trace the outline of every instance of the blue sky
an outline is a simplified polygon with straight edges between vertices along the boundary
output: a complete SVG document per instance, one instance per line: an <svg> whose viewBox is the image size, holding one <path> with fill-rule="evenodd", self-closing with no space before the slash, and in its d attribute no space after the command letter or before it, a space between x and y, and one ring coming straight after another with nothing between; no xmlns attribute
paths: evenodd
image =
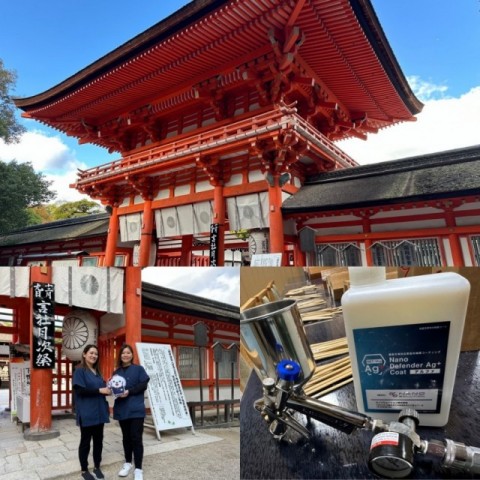
<svg viewBox="0 0 480 480"><path fill-rule="evenodd" d="M361 163L376 162L479 144L480 118L480 19L480 0L371 0L390 44L403 71L416 94L425 104L424 110L417 118L417 122L400 125L369 136L368 141L352 140L339 142L339 146ZM54 86L177 10L188 2L181 0L157 1L145 0L108 2L95 0L76 2L53 0L42 2L31 0L2 1L0 37L0 55L6 67L17 72L18 78L15 96L29 97ZM87 145L78 145L75 139L71 139L34 121L23 121L29 131L18 145L10 146L0 145L0 159L5 160L31 161L36 169L46 174L58 192L58 199L72 200L80 198L76 192L66 186L74 181L77 167L82 169L115 160L119 155L109 155L105 150Z"/></svg>

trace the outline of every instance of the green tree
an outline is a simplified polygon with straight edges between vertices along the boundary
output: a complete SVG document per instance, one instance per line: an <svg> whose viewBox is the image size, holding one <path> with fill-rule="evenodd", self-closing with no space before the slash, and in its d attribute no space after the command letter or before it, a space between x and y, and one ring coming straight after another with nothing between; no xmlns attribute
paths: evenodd
<svg viewBox="0 0 480 480"><path fill-rule="evenodd" d="M27 208L32 207L41 203L50 201L55 197L55 193L49 189L51 183L40 173L36 173L30 163L19 163L15 161L6 163L0 160L0 233L6 233L24 227L29 224L31 217L28 213Z"/></svg>
<svg viewBox="0 0 480 480"><path fill-rule="evenodd" d="M15 107L10 92L16 84L16 72L5 69L2 59L0 59L0 139L3 139L7 144L17 142L25 129L22 125L18 123L15 117Z"/></svg>
<svg viewBox="0 0 480 480"><path fill-rule="evenodd" d="M53 205L50 210L53 219L57 220L70 218L74 218L92 214L104 213L103 209L100 205L93 201L82 199L82 200L71 202L67 202L57 205Z"/></svg>
<svg viewBox="0 0 480 480"><path fill-rule="evenodd" d="M33 225L47 223L55 220L52 212L55 207L55 204L41 204L33 207L28 208L28 212L30 219L28 225Z"/></svg>

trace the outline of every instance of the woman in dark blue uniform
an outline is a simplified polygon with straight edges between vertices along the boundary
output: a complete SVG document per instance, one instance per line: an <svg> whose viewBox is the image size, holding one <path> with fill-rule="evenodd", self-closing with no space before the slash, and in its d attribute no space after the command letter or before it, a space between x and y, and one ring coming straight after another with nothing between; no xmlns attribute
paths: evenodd
<svg viewBox="0 0 480 480"><path fill-rule="evenodd" d="M104 476L100 469L102 456L104 424L109 422L109 407L105 396L111 393L99 371L99 356L97 346L88 344L83 350L81 363L74 372L73 379L73 385L75 396L75 404L77 424L82 432L78 451L83 479L88 480L103 479ZM94 477L88 470L88 457L90 449L90 443L93 438Z"/></svg>
<svg viewBox="0 0 480 480"><path fill-rule="evenodd" d="M149 381L149 377L143 367L133 363L134 358L132 346L127 345L123 345L119 353L119 367L115 370L114 374L122 376L126 381L125 392L115 399L113 415L114 419L118 420L122 431L125 462L118 475L121 477L127 477L133 467L132 462L132 458L134 460L135 468L134 476L135 480L143 480L143 474L142 465L144 448L143 450L143 436L144 419L146 415L144 396L147 385Z"/></svg>

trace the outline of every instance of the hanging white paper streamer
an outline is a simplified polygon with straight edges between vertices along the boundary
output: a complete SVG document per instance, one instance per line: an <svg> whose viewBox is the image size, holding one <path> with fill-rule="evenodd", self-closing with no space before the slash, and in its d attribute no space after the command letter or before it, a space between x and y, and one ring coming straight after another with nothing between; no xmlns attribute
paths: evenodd
<svg viewBox="0 0 480 480"><path fill-rule="evenodd" d="M10 297L20 297L29 298L29 291L30 267L0 267L0 295L4 295Z"/></svg>
<svg viewBox="0 0 480 480"><path fill-rule="evenodd" d="M132 214L120 216L120 234L122 242L139 241L141 237L141 233L143 213L136 213Z"/></svg>
<svg viewBox="0 0 480 480"><path fill-rule="evenodd" d="M268 228L268 195L265 191L264 192L252 194L228 198L227 201L228 214L231 230L247 229L248 230L260 228Z"/></svg>
<svg viewBox="0 0 480 480"><path fill-rule="evenodd" d="M212 215L213 211L211 201L206 201L193 204L194 209L195 229L195 233L204 233L210 231L210 224L215 222L212 222Z"/></svg>
<svg viewBox="0 0 480 480"><path fill-rule="evenodd" d="M114 313L123 313L123 280L124 272L122 268L104 267L79 267L75 268L58 266L53 268L53 282L55 285L55 296L56 302L85 308ZM71 279L71 284L69 281L69 275Z"/></svg>

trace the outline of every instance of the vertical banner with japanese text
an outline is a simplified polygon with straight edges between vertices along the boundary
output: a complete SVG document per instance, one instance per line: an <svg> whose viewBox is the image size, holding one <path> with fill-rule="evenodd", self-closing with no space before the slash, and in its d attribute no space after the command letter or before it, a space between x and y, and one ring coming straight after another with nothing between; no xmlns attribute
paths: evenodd
<svg viewBox="0 0 480 480"><path fill-rule="evenodd" d="M55 297L54 294L54 284L34 282L32 287L33 293L33 335L32 368L54 369L55 365L55 329L54 306Z"/></svg>
<svg viewBox="0 0 480 480"><path fill-rule="evenodd" d="M219 253L218 248L218 244L219 224L215 223L210 225L210 266L215 267L218 265L218 257Z"/></svg>

